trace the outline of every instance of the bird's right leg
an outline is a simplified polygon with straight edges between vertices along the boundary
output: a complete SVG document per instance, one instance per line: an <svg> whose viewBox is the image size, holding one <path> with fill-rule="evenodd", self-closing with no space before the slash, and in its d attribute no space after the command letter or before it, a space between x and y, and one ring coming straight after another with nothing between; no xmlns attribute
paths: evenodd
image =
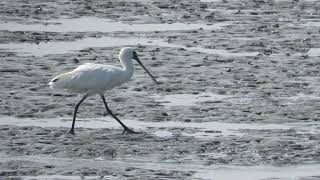
<svg viewBox="0 0 320 180"><path fill-rule="evenodd" d="M116 120L117 120L117 121L124 129L122 134L124 134L126 132L133 134L141 134L138 132L136 132L127 127L124 123L121 122L119 118L116 118L118 117L114 115L108 106L106 101L104 95L100 94L102 95L100 95L102 99L106 109L109 114Z"/></svg>
<svg viewBox="0 0 320 180"><path fill-rule="evenodd" d="M77 112L80 105L88 96L89 95L85 95L76 105L74 110L73 119L72 125L70 131L67 133L74 135L75 133L74 132L74 128L76 117Z"/></svg>

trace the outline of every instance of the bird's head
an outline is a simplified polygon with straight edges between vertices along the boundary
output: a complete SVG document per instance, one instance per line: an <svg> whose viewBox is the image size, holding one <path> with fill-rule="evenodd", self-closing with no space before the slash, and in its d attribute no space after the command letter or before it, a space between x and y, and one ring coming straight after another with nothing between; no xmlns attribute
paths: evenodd
<svg viewBox="0 0 320 180"><path fill-rule="evenodd" d="M119 55L119 59L122 60L131 60L133 59L137 61L138 63L145 71L157 85L158 83L155 78L149 71L142 63L139 58L137 53L133 48L127 47L126 48L122 48Z"/></svg>

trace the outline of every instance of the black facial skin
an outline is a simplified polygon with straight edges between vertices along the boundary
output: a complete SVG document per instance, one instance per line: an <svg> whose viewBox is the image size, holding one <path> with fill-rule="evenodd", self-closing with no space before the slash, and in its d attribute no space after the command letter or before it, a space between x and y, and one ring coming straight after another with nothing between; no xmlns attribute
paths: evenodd
<svg viewBox="0 0 320 180"><path fill-rule="evenodd" d="M136 52L137 51L133 51L133 59L138 60L139 60L138 56Z"/></svg>

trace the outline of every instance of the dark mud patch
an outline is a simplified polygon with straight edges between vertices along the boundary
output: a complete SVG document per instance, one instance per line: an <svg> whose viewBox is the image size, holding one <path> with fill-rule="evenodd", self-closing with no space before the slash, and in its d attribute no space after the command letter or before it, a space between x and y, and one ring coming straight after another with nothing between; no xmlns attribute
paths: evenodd
<svg viewBox="0 0 320 180"><path fill-rule="evenodd" d="M129 158L142 160L147 159L155 161L167 161L173 160L177 162L193 161L197 159L209 164L238 164L255 165L263 163L279 164L280 165L296 163L314 162L318 162L320 150L317 145L319 142L318 134L303 133L292 130L242 130L247 133L242 136L218 136L205 139L182 135L188 129L178 128L169 129L174 133L170 136L164 137L155 136L152 129L145 129L143 134L135 135L121 135L121 130L107 129L97 129L77 128L75 136L66 134L67 128L16 127L14 126L1 126L1 152L11 156L25 156L51 155L55 157L86 158L124 159Z"/></svg>
<svg viewBox="0 0 320 180"><path fill-rule="evenodd" d="M28 176L59 176L66 178L73 176L83 176L118 178L175 178L182 179L203 176L208 173L217 171L217 175L222 172L217 166L246 166L250 169L258 167L256 173L258 174L261 165L270 164L284 168L288 165L308 163L318 163L320 150L318 146L320 139L319 134L297 133L293 130L244 130L248 134L244 136L219 136L214 138L200 139L183 135L185 129L170 129L174 132L172 136L163 138L155 136L150 129L145 130L143 134L135 135L121 135L121 130L77 128L75 136L66 134L67 128L53 128L2 126L0 133L1 142L0 173L3 176L21 177Z"/></svg>
<svg viewBox="0 0 320 180"><path fill-rule="evenodd" d="M48 32L44 32L38 31L40 32L28 31L0 31L0 42L1 44L14 43L35 43L33 44L45 43L53 41L74 41L78 39L81 39L91 37L100 37L102 36L98 34L100 33L89 34L83 33L68 33Z"/></svg>
<svg viewBox="0 0 320 180"><path fill-rule="evenodd" d="M317 103L320 98L312 98L318 96L317 89L320 83L317 83L318 65L315 61L315 57L301 60L298 56L281 56L227 57L210 55L191 51L182 51L177 48L150 46L138 46L139 55L144 62L158 78L160 85L155 86L141 70L138 66L135 75L132 81L115 90L108 92L108 98L114 111L129 118L147 119L151 121L163 120L163 118L175 120L210 121L214 119L219 121L242 122L283 122L318 121L319 112ZM47 83L57 74L71 70L83 63L89 62L118 65L117 56L120 47L110 47L106 48L86 48L74 53L60 54L53 54L40 57L15 55L14 53L3 53L0 79L3 83L1 90L2 95L1 114L6 115L13 115L23 117L49 117L71 115L74 105L81 98L66 92L55 92L49 89ZM182 94L200 94L202 93L216 94L230 96L234 99L228 101L206 100L197 101L189 106L167 106L156 101L154 94L166 97ZM81 109L80 113L86 114L86 117L92 117L103 114L104 110L100 100L91 96ZM114 103L121 97L121 103ZM199 65L193 66L194 62ZM286 57L287 59L278 60ZM126 104L126 108L122 107Z"/></svg>

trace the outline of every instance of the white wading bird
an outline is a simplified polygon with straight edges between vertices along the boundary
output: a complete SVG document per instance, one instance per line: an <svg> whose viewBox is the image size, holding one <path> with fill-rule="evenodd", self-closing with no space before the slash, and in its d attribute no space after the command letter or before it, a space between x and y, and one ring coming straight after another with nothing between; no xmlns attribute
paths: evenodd
<svg viewBox="0 0 320 180"><path fill-rule="evenodd" d="M133 65L132 59L135 59L148 74L155 83L157 83L156 79L152 76L150 72L146 69L139 59L137 53L131 48L122 48L119 54L119 58L122 68L114 66L98 64L88 63L81 65L72 71L65 73L59 75L55 77L49 82L50 88L55 88L66 89L75 92L85 94L81 100L77 103L74 110L72 126L68 133L74 134L74 128L76 117L77 112L80 105L88 96L96 94L100 95L107 111L114 119L118 121L124 129L123 133L127 132L130 133L137 133L130 129L115 116L112 112L108 106L104 96L104 92L122 84L130 80L134 70Z"/></svg>

